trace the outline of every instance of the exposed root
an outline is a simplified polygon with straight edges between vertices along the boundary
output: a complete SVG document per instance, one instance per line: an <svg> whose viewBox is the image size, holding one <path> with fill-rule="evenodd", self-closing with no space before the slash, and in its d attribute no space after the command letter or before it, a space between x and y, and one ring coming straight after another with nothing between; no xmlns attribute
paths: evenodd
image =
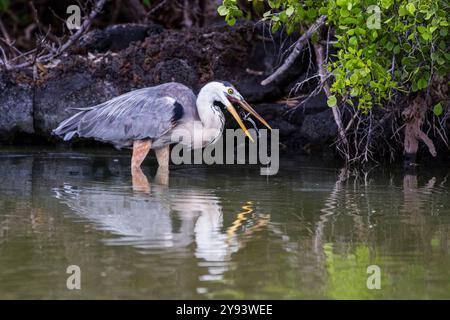
<svg viewBox="0 0 450 320"><path fill-rule="evenodd" d="M420 93L402 113L405 123L404 151L407 161L414 162L419 146L419 141L422 141L427 147L430 153L434 158L437 154L433 141L421 130L423 124L426 112L429 107L429 98L426 97L425 93Z"/></svg>

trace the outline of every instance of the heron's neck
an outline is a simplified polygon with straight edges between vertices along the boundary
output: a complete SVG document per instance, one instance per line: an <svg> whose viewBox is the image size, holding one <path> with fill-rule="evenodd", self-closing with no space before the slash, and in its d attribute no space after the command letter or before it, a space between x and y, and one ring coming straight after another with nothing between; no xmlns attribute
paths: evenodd
<svg viewBox="0 0 450 320"><path fill-rule="evenodd" d="M206 129L215 129L222 132L223 130L225 119L223 114L219 107L214 105L214 95L209 92L205 87L200 92L196 101L198 113L203 126Z"/></svg>

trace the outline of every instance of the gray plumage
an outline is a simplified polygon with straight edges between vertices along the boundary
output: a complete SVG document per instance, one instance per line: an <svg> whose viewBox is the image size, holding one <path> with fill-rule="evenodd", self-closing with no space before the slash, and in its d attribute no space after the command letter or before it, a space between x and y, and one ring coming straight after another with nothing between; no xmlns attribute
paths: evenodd
<svg viewBox="0 0 450 320"><path fill-rule="evenodd" d="M63 136L65 140L69 140L76 136L94 139L114 144L118 148L131 146L134 140L150 139L154 140L163 139L168 132L181 122L199 120L196 104L196 97L190 88L178 83L168 83L157 86L132 91L95 106L76 109L80 111L63 122L52 132L57 135Z"/></svg>

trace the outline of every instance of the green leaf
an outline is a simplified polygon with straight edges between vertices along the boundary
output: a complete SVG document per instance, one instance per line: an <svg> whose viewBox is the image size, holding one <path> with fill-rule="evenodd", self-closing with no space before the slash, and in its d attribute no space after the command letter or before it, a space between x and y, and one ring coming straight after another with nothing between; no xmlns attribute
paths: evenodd
<svg viewBox="0 0 450 320"><path fill-rule="evenodd" d="M279 8L280 4L280 1L272 0L268 0L268 3L270 7L275 9Z"/></svg>
<svg viewBox="0 0 450 320"><path fill-rule="evenodd" d="M432 35L430 33L426 32L427 33L422 33L421 36L425 41L428 41L432 39Z"/></svg>
<svg viewBox="0 0 450 320"><path fill-rule="evenodd" d="M344 17L349 17L350 15L350 13L347 9L343 8L340 10L340 13L341 17L346 18Z"/></svg>
<svg viewBox="0 0 450 320"><path fill-rule="evenodd" d="M235 25L236 21L237 20L233 17L229 18L227 18L226 21L228 24L228 25L232 26Z"/></svg>
<svg viewBox="0 0 450 320"><path fill-rule="evenodd" d="M428 85L428 79L426 78L423 78L419 79L419 80L417 84L418 89L420 90L421 89L425 89Z"/></svg>
<svg viewBox="0 0 450 320"><path fill-rule="evenodd" d="M270 17L272 14L273 13L269 10L270 11L265 12L263 15L264 18Z"/></svg>
<svg viewBox="0 0 450 320"><path fill-rule="evenodd" d="M384 9L388 9L393 3L393 0L381 0L381 5Z"/></svg>
<svg viewBox="0 0 450 320"><path fill-rule="evenodd" d="M308 17L312 19L316 17L317 15L317 10L315 9L309 9L306 14L307 14Z"/></svg>
<svg viewBox="0 0 450 320"><path fill-rule="evenodd" d="M330 107L335 107L337 103L337 100L335 95L331 95L333 96L329 96L327 100L327 105Z"/></svg>
<svg viewBox="0 0 450 320"><path fill-rule="evenodd" d="M386 45L386 49L389 51L392 51L394 46L394 45L393 43L389 41Z"/></svg>
<svg viewBox="0 0 450 320"><path fill-rule="evenodd" d="M336 3L339 7L343 7L347 5L348 0L337 0Z"/></svg>
<svg viewBox="0 0 450 320"><path fill-rule="evenodd" d="M399 8L398 12L400 17L405 16L409 13L408 12L404 5L401 5Z"/></svg>
<svg viewBox="0 0 450 320"><path fill-rule="evenodd" d="M423 26L418 26L417 29L419 32L420 33L422 34L427 32L427 28Z"/></svg>
<svg viewBox="0 0 450 320"><path fill-rule="evenodd" d="M291 6L287 8L286 10L286 14L289 18L294 12L294 7Z"/></svg>
<svg viewBox="0 0 450 320"><path fill-rule="evenodd" d="M359 89L356 87L355 87L351 89L350 94L352 97L355 97L359 95Z"/></svg>
<svg viewBox="0 0 450 320"><path fill-rule="evenodd" d="M218 7L217 12L218 12L220 16L225 16L229 13L229 9L226 6L222 5Z"/></svg>
<svg viewBox="0 0 450 320"><path fill-rule="evenodd" d="M356 47L358 44L357 37L353 36L349 39L349 43L352 47Z"/></svg>
<svg viewBox="0 0 450 320"><path fill-rule="evenodd" d="M412 3L408 3L406 6L406 10L412 15L414 15L414 14L416 10L415 5Z"/></svg>
<svg viewBox="0 0 450 320"><path fill-rule="evenodd" d="M442 115L443 111L443 108L441 103L439 103L434 106L433 111L436 116L438 116Z"/></svg>

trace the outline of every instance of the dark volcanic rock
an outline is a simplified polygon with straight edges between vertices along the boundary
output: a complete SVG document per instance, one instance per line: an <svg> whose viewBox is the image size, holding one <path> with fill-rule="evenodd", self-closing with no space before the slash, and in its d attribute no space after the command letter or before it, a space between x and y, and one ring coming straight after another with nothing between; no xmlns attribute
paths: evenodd
<svg viewBox="0 0 450 320"><path fill-rule="evenodd" d="M0 139L5 140L13 136L17 132L34 133L33 120L33 93L32 89L29 85L16 83L10 79L5 75L0 75Z"/></svg>
<svg viewBox="0 0 450 320"><path fill-rule="evenodd" d="M328 107L327 102L327 98L324 92L322 90L320 93L307 99L298 109L299 112L303 112L306 114L310 114L322 112L330 108Z"/></svg>
<svg viewBox="0 0 450 320"><path fill-rule="evenodd" d="M260 83L265 77L250 75L245 76L241 80L236 83L237 88L247 101L255 103L269 101L282 96L282 91L279 86L273 83L265 86L262 86Z"/></svg>
<svg viewBox="0 0 450 320"><path fill-rule="evenodd" d="M286 104L276 103L262 103L254 106L255 111L257 111L265 120L270 122L271 121L275 120L280 119L286 116L286 112L289 110L288 106Z"/></svg>
<svg viewBox="0 0 450 320"><path fill-rule="evenodd" d="M301 135L311 142L317 144L322 144L333 141L336 137L337 133L337 127L334 121L332 111L333 110L329 109L319 113L307 115L305 117L300 131Z"/></svg>
<svg viewBox="0 0 450 320"><path fill-rule="evenodd" d="M274 121L272 121L273 125L273 127L278 129L280 134L280 137L284 137L286 138L291 136L294 132L298 131L299 128L295 125L291 123L286 120L282 119L278 119Z"/></svg>
<svg viewBox="0 0 450 320"><path fill-rule="evenodd" d="M327 97L323 91L318 94L310 97L303 100L299 106L295 107L289 115L289 120L293 123L300 126L302 125L304 121L306 116L309 115L323 112L329 109L327 102Z"/></svg>
<svg viewBox="0 0 450 320"><path fill-rule="evenodd" d="M196 72L194 68L189 65L186 61L181 59L176 58L161 62L157 64L154 71L155 77L154 79L155 83L178 82L186 85L191 88L196 86L198 82L198 77Z"/></svg>
<svg viewBox="0 0 450 320"><path fill-rule="evenodd" d="M50 80L37 87L36 92L34 112L36 131L42 134L49 135L54 128L63 120L77 112L77 111L70 108L77 108L88 107L108 100L119 94L113 84L93 77L91 74L84 73L73 73L65 75L56 79Z"/></svg>
<svg viewBox="0 0 450 320"><path fill-rule="evenodd" d="M109 50L116 52L126 48L130 45L131 42L140 41L144 40L147 37L152 34L159 34L164 31L163 27L157 24L150 24L146 25L140 24L120 24L116 25L110 26L103 30L96 29L83 36L80 40L79 48L91 51L105 52Z"/></svg>

